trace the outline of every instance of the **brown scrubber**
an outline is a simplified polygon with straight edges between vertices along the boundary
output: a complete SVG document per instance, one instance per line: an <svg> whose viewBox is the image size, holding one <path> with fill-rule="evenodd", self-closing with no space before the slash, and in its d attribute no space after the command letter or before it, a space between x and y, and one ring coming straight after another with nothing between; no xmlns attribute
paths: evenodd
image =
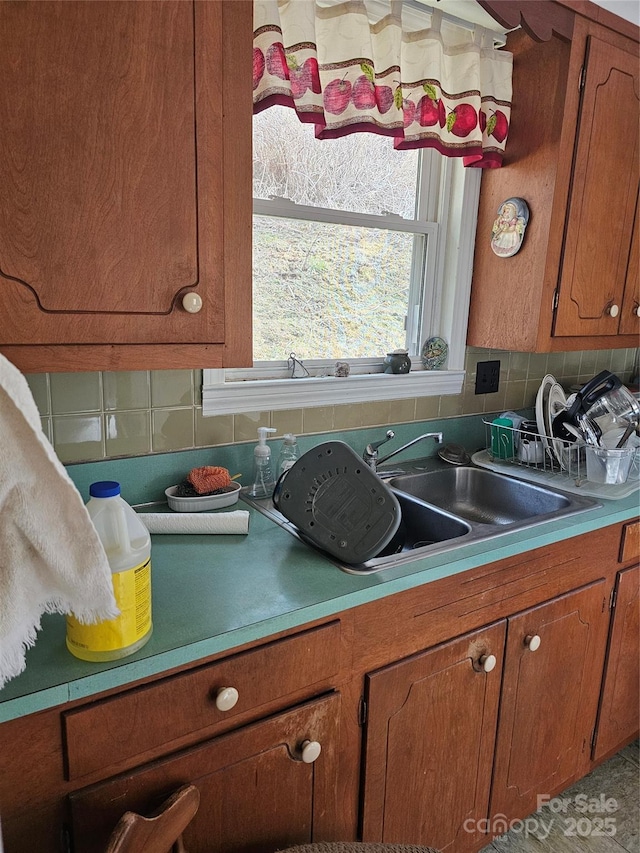
<svg viewBox="0 0 640 853"><path fill-rule="evenodd" d="M199 495L207 494L219 489L222 489L231 485L231 479L228 469L218 466L205 466L192 469L187 476L188 481Z"/></svg>

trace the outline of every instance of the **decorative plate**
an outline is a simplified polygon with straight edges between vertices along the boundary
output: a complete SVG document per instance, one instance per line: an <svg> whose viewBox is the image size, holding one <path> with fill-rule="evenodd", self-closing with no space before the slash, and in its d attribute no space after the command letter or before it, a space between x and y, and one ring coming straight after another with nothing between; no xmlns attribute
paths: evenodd
<svg viewBox="0 0 640 853"><path fill-rule="evenodd" d="M518 197L513 197L505 200L497 210L497 216L492 227L491 247L496 256L507 258L516 254L521 247L529 218L529 209L525 200Z"/></svg>
<svg viewBox="0 0 640 853"><path fill-rule="evenodd" d="M421 353L421 358L423 366L426 370L434 370L442 368L446 361L448 354L448 345L444 339L440 337L434 336L425 341Z"/></svg>
<svg viewBox="0 0 640 853"><path fill-rule="evenodd" d="M544 413L544 418L547 431L546 436L553 436L553 421L558 414L566 409L567 399L564 391L558 382L554 382L550 387L546 401L546 405ZM564 452L568 445L567 442L557 438L551 438L550 445L554 455L562 468L565 467L563 460Z"/></svg>
<svg viewBox="0 0 640 853"><path fill-rule="evenodd" d="M551 459L555 457L546 436L550 435L545 419L545 414L547 410L547 403L550 390L553 385L557 383L554 375L548 374L543 379L537 394L535 407L537 427L545 450Z"/></svg>

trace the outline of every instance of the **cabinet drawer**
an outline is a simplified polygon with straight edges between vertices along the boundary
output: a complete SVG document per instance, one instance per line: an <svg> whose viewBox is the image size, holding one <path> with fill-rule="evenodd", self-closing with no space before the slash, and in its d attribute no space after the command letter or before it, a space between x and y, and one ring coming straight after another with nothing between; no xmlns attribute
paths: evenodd
<svg viewBox="0 0 640 853"><path fill-rule="evenodd" d="M623 526L620 546L620 550L618 562L624 564L640 560L640 521L628 522Z"/></svg>
<svg viewBox="0 0 640 853"><path fill-rule="evenodd" d="M137 764L151 757L150 753L163 745L176 741L175 748L182 745L179 741L200 730L225 727L226 722L270 703L330 678L338 672L340 657L340 623L336 621L190 671L66 713L64 719L67 777L71 780L135 759ZM238 695L236 704L227 710L219 710L215 702L220 690L234 687Z"/></svg>

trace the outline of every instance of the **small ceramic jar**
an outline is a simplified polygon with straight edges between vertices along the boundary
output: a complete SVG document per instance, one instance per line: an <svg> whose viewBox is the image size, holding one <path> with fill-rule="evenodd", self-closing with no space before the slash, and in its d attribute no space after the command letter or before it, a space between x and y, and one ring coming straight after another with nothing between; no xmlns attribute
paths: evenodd
<svg viewBox="0 0 640 853"><path fill-rule="evenodd" d="M405 374L409 372L411 368L411 362L407 350L397 350L387 354L384 360L384 373L391 374Z"/></svg>

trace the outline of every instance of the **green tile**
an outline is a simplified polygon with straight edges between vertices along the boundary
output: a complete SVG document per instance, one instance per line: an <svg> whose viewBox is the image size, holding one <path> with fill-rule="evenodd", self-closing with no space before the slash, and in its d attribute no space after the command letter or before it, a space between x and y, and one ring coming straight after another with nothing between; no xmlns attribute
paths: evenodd
<svg viewBox="0 0 640 853"><path fill-rule="evenodd" d="M396 424L413 422L415 419L415 398L410 398L406 399L391 401L391 422Z"/></svg>
<svg viewBox="0 0 640 853"><path fill-rule="evenodd" d="M436 419L439 415L440 405L440 396L423 396L416 398L415 406L415 419L416 421Z"/></svg>
<svg viewBox="0 0 640 853"><path fill-rule="evenodd" d="M525 405L526 381L522 380L523 381L510 381L506 384L505 397L505 409L522 409Z"/></svg>
<svg viewBox="0 0 640 853"><path fill-rule="evenodd" d="M153 408L176 406L184 406L193 405L194 401L193 382L193 370L164 370L164 371L151 371L151 403Z"/></svg>
<svg viewBox="0 0 640 853"><path fill-rule="evenodd" d="M271 426L271 413L267 411L249 412L234 415L234 434L233 438L234 442L245 441L258 441L257 428L263 426L267 427Z"/></svg>
<svg viewBox="0 0 640 853"><path fill-rule="evenodd" d="M85 373L56 373L50 374L51 410L54 415L101 411L102 406L101 383L100 373L95 372Z"/></svg>
<svg viewBox="0 0 640 853"><path fill-rule="evenodd" d="M234 415L224 415L203 417L201 408L195 408L195 443L197 447L202 447L220 445L233 443L234 437Z"/></svg>
<svg viewBox="0 0 640 853"><path fill-rule="evenodd" d="M439 398L440 402L439 409L439 417L449 417L463 414L463 400L462 395L444 395Z"/></svg>
<svg viewBox="0 0 640 853"><path fill-rule="evenodd" d="M76 415L72 416L53 416L53 442L55 451L62 462L66 463L97 460L104 457L103 439L104 439L102 415Z"/></svg>
<svg viewBox="0 0 640 853"><path fill-rule="evenodd" d="M362 415L362 426L386 426L394 422L392 411L395 401L381 400L383 401L366 402L360 404Z"/></svg>
<svg viewBox="0 0 640 853"><path fill-rule="evenodd" d="M509 368L508 379L511 381L524 380L528 377L530 356L529 353L511 352L509 360Z"/></svg>
<svg viewBox="0 0 640 853"><path fill-rule="evenodd" d="M464 414L481 414L484 410L484 395L475 395L475 385L465 385L462 397L462 410Z"/></svg>
<svg viewBox="0 0 640 853"><path fill-rule="evenodd" d="M354 403L352 404L342 404L334 406L334 428L337 430L356 429L363 426L363 413L361 403Z"/></svg>
<svg viewBox="0 0 640 853"><path fill-rule="evenodd" d="M310 408L303 411L303 424L305 433L315 433L334 430L334 406L323 406Z"/></svg>
<svg viewBox="0 0 640 853"><path fill-rule="evenodd" d="M523 406L526 407L531 407L535 406L536 399L540 386L540 380L536 379L531 379L526 381L525 386L525 392Z"/></svg>
<svg viewBox="0 0 640 853"><path fill-rule="evenodd" d="M601 350L597 352L596 363L596 368L595 373L599 373L603 370L610 370L611 366L611 350Z"/></svg>
<svg viewBox="0 0 640 853"><path fill-rule="evenodd" d="M105 415L106 435L106 452L108 457L119 456L129 456L145 454L151 452L151 440L150 413L146 411L129 411Z"/></svg>
<svg viewBox="0 0 640 853"><path fill-rule="evenodd" d="M625 374L627 358L627 349L622 349L620 350L613 350L611 354L611 365L610 370L621 378L627 378L623 375Z"/></svg>
<svg viewBox="0 0 640 853"><path fill-rule="evenodd" d="M501 382L497 393L484 395L484 413L503 412L506 407L505 401L506 391L506 383Z"/></svg>
<svg viewBox="0 0 640 853"><path fill-rule="evenodd" d="M280 436L290 432L296 435L301 434L303 429L303 409L293 409L289 410L282 410L271 412L271 424L278 431L273 435Z"/></svg>
<svg viewBox="0 0 640 853"><path fill-rule="evenodd" d="M547 354L547 360L546 373L549 373L553 375L558 379L562 378L565 374L567 369L566 365L570 363L572 357L575 358L576 370L579 363L580 357L580 353L557 353L556 352Z"/></svg>
<svg viewBox="0 0 640 853"><path fill-rule="evenodd" d="M194 417L192 408L186 409L156 409L152 411L152 448L154 452L170 451L194 447Z"/></svg>
<svg viewBox="0 0 640 853"><path fill-rule="evenodd" d="M28 384L39 412L41 416L46 416L50 414L50 407L48 381L48 374L29 374L24 377Z"/></svg>
<svg viewBox="0 0 640 853"><path fill-rule="evenodd" d="M564 368L562 374L561 373L562 378L567 377L577 377L581 371L582 351L576 352L568 352L564 354Z"/></svg>
<svg viewBox="0 0 640 853"><path fill-rule="evenodd" d="M545 353L540 354L536 353L530 353L528 378L542 380L548 371L547 370L547 354Z"/></svg>
<svg viewBox="0 0 640 853"><path fill-rule="evenodd" d="M580 372L580 378L585 382L596 374L597 358L597 351L584 351L581 353Z"/></svg>
<svg viewBox="0 0 640 853"><path fill-rule="evenodd" d="M105 411L122 411L142 409L148 409L150 405L150 376L148 371L125 371L121 372L103 372L103 395Z"/></svg>

